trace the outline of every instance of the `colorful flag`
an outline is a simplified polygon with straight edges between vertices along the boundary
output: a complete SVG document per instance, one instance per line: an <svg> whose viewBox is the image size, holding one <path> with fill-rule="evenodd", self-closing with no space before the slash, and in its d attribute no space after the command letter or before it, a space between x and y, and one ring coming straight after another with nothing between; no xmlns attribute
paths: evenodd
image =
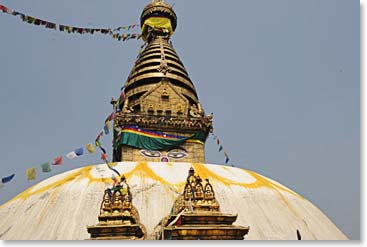
<svg viewBox="0 0 367 247"><path fill-rule="evenodd" d="M218 137L217 139L217 145L221 144L220 143L220 141Z"/></svg>
<svg viewBox="0 0 367 247"><path fill-rule="evenodd" d="M223 146L221 145L220 144L219 152L223 150Z"/></svg>
<svg viewBox="0 0 367 247"><path fill-rule="evenodd" d="M94 145L91 143L90 143L86 145L86 150L87 148L88 152L92 154L95 153L96 150L95 149Z"/></svg>
<svg viewBox="0 0 367 247"><path fill-rule="evenodd" d="M108 120L107 119L105 123L104 130L105 134L108 135L109 134L110 126L110 121Z"/></svg>
<svg viewBox="0 0 367 247"><path fill-rule="evenodd" d="M60 156L56 157L52 162L52 165L62 165L62 156Z"/></svg>
<svg viewBox="0 0 367 247"><path fill-rule="evenodd" d="M125 86L123 86L120 91L121 92L120 95L120 103L122 103L125 99Z"/></svg>
<svg viewBox="0 0 367 247"><path fill-rule="evenodd" d="M96 139L96 141L100 141L99 140L103 135L103 131L101 131L98 135Z"/></svg>
<svg viewBox="0 0 367 247"><path fill-rule="evenodd" d="M51 172L51 168L49 162L45 163L44 163L40 165L42 170L42 172L46 173Z"/></svg>
<svg viewBox="0 0 367 247"><path fill-rule="evenodd" d="M229 157L226 157L225 163L227 164L229 161Z"/></svg>
<svg viewBox="0 0 367 247"><path fill-rule="evenodd" d="M14 178L15 174L12 174L12 175L5 177L1 179L1 182L4 183L4 184L9 182Z"/></svg>
<svg viewBox="0 0 367 247"><path fill-rule="evenodd" d="M95 140L95 144L97 147L101 147L101 145L98 139Z"/></svg>
<svg viewBox="0 0 367 247"><path fill-rule="evenodd" d="M77 156L79 156L83 155L84 152L83 147L81 147L79 148L74 151Z"/></svg>
<svg viewBox="0 0 367 247"><path fill-rule="evenodd" d="M105 161L107 160L107 155L108 154L104 153L102 154L101 155L101 159Z"/></svg>
<svg viewBox="0 0 367 247"><path fill-rule="evenodd" d="M76 155L75 151L71 151L73 152L70 152L67 154L66 155L67 158L71 160L76 158L77 157L77 153Z"/></svg>
<svg viewBox="0 0 367 247"><path fill-rule="evenodd" d="M37 171L35 167L31 168L30 168L26 170L26 177L28 181L32 180L36 180L37 178Z"/></svg>

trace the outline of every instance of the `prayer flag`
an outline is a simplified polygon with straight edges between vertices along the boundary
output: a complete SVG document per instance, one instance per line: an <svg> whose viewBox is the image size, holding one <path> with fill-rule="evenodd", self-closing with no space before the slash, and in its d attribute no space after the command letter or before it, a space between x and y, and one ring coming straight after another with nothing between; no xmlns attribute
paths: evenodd
<svg viewBox="0 0 367 247"><path fill-rule="evenodd" d="M225 163L227 164L229 161L229 157L226 157Z"/></svg>
<svg viewBox="0 0 367 247"><path fill-rule="evenodd" d="M35 167L31 168L30 168L26 170L26 177L28 181L32 180L36 180L37 176L37 172Z"/></svg>
<svg viewBox="0 0 367 247"><path fill-rule="evenodd" d="M114 119L114 112L113 112L109 115L108 120L111 121Z"/></svg>
<svg viewBox="0 0 367 247"><path fill-rule="evenodd" d="M125 98L125 87L124 85L121 89L120 98L120 103L124 102Z"/></svg>
<svg viewBox="0 0 367 247"><path fill-rule="evenodd" d="M104 127L105 134L108 135L109 133L110 125L109 127L109 122L108 120Z"/></svg>
<svg viewBox="0 0 367 247"><path fill-rule="evenodd" d="M218 138L217 140L217 145L221 144L220 143L220 140Z"/></svg>
<svg viewBox="0 0 367 247"><path fill-rule="evenodd" d="M105 161L107 160L107 154L103 153L102 155L101 153L101 159Z"/></svg>
<svg viewBox="0 0 367 247"><path fill-rule="evenodd" d="M223 150L223 146L221 145L220 144L219 152Z"/></svg>
<svg viewBox="0 0 367 247"><path fill-rule="evenodd" d="M51 168L49 162L45 163L44 163L40 165L42 170L42 172L46 173L51 172Z"/></svg>
<svg viewBox="0 0 367 247"><path fill-rule="evenodd" d="M4 5L0 5L0 10L1 10L5 13L7 11L7 7L3 6Z"/></svg>
<svg viewBox="0 0 367 247"><path fill-rule="evenodd" d="M52 162L52 165L62 165L62 156L60 156L56 157Z"/></svg>
<svg viewBox="0 0 367 247"><path fill-rule="evenodd" d="M81 147L79 148L74 151L77 156L79 156L83 155L84 152L83 147Z"/></svg>
<svg viewBox="0 0 367 247"><path fill-rule="evenodd" d="M14 178L15 174L12 174L12 175L2 178L1 181L3 183L8 183L9 182Z"/></svg>
<svg viewBox="0 0 367 247"><path fill-rule="evenodd" d="M70 152L67 154L66 155L67 158L73 160L71 159L75 159L78 155L74 152L76 151L71 151L73 152Z"/></svg>
<svg viewBox="0 0 367 247"><path fill-rule="evenodd" d="M101 147L101 145L98 139L95 140L95 144L97 147Z"/></svg>
<svg viewBox="0 0 367 247"><path fill-rule="evenodd" d="M92 154L95 153L95 148L93 144L91 143L90 143L86 145L86 150L87 148L88 152Z"/></svg>

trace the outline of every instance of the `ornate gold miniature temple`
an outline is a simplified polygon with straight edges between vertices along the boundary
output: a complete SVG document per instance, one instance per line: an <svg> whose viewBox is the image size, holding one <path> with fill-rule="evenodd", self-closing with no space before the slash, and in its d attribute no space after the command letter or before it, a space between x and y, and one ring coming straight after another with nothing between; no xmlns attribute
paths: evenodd
<svg viewBox="0 0 367 247"><path fill-rule="evenodd" d="M132 196L128 185L124 176L122 176L121 181L112 188L105 191L102 203L100 209L100 214L98 218L99 222L96 226L87 226L88 233L92 234L90 240L137 240L144 239L145 231L143 226L139 222L139 215L136 209L132 204Z"/></svg>
<svg viewBox="0 0 367 247"><path fill-rule="evenodd" d="M207 178L204 184L200 176L196 175L194 169L190 168L184 191L175 202L170 215L164 219L161 225L158 229L156 236L157 239L174 240L243 240L245 235L249 232L249 227L233 226L233 222L237 220L237 215L225 214L220 212L220 207L215 197L214 189Z"/></svg>

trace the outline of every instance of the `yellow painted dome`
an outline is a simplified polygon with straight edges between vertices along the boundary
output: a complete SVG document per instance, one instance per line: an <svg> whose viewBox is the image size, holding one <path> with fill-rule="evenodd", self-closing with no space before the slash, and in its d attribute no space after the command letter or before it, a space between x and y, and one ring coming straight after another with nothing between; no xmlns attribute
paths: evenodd
<svg viewBox="0 0 367 247"><path fill-rule="evenodd" d="M250 230L245 239L252 240L297 240L296 230L299 230L304 240L320 239L335 240L346 240L346 236L317 208L303 197L274 181L251 171L219 165L185 163L121 162L115 164L115 169L125 175L133 196L133 203L139 212L141 224L145 226L149 240L154 238L154 229L164 217L169 214L175 200L182 192L185 184L188 170L193 167L198 175L204 179L209 178L212 184L223 213L238 214L236 225L249 226ZM97 224L100 205L104 190L112 184L112 171L104 164L77 169L52 177L41 182L23 192L0 207L0 235L3 240L27 239L44 240L80 240L89 238L86 226Z"/></svg>

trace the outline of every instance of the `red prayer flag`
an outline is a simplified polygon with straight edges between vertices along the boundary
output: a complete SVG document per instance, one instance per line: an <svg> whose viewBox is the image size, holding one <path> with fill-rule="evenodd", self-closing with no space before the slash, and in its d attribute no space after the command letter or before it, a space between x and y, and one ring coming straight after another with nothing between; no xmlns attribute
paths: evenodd
<svg viewBox="0 0 367 247"><path fill-rule="evenodd" d="M62 165L62 156L60 156L56 157L52 162L52 165Z"/></svg>
<svg viewBox="0 0 367 247"><path fill-rule="evenodd" d="M102 155L101 153L101 159L105 161L107 160L107 154L103 153Z"/></svg>
<svg viewBox="0 0 367 247"><path fill-rule="evenodd" d="M2 5L0 5L0 10L2 10L2 12L7 13L9 12L9 9L6 7Z"/></svg>

